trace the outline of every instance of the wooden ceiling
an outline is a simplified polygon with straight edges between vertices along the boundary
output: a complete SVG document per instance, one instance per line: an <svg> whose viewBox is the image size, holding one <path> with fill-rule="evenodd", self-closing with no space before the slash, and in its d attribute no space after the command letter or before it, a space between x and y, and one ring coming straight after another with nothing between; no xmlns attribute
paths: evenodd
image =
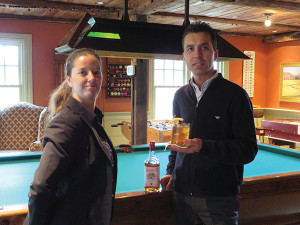
<svg viewBox="0 0 300 225"><path fill-rule="evenodd" d="M196 21L203 21L207 22L215 29L220 30L220 35L225 36L260 37L264 43L286 42L284 41L300 40L300 0L189 0L189 18L191 22ZM75 23L87 12L96 17L115 19L121 19L123 12L124 0L39 0L0 0L0 19L25 19L32 20L68 23ZM142 20L151 23L182 25L184 20L185 6L185 0L128 0L128 12L131 21ZM265 18L264 13L273 13L270 17L272 24L269 28L264 25Z"/></svg>

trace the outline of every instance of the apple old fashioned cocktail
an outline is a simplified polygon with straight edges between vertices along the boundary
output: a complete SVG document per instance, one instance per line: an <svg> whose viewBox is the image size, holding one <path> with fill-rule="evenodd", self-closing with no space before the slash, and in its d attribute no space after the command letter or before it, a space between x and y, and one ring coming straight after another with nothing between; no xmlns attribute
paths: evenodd
<svg viewBox="0 0 300 225"><path fill-rule="evenodd" d="M178 123L173 123L172 129L171 140L171 144L175 144L181 147L187 147L187 145L182 141L189 138L190 124L188 123L184 123L180 122Z"/></svg>

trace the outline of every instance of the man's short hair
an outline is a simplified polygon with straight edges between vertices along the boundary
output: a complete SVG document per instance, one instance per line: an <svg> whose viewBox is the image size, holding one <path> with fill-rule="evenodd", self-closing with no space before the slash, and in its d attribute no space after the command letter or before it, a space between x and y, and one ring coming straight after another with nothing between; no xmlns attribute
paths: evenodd
<svg viewBox="0 0 300 225"><path fill-rule="evenodd" d="M184 40L187 34L191 33L206 32L210 34L211 38L211 40L213 47L214 50L217 50L217 34L215 30L208 24L204 22L197 22L190 24L185 30L183 34L182 41L182 45L184 50Z"/></svg>

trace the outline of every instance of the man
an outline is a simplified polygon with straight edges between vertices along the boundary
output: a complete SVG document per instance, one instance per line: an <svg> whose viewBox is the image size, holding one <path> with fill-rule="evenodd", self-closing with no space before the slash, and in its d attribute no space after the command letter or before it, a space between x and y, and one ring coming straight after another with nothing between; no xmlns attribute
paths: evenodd
<svg viewBox="0 0 300 225"><path fill-rule="evenodd" d="M197 225L201 224L210 225L225 225L238 224L238 200L239 188L243 179L243 165L252 161L257 153L257 147L252 105L247 93L239 86L223 78L221 74L214 70L213 63L218 57L216 33L208 24L202 22L189 25L183 35L183 59L193 74L188 84L180 88L175 94L173 104L173 115L184 119L184 123L191 123L189 139L183 141L189 146L185 149L175 145L169 145L168 148L172 150L169 156L169 163L167 167L167 175L160 180L164 190L173 190L173 194L176 225Z"/></svg>

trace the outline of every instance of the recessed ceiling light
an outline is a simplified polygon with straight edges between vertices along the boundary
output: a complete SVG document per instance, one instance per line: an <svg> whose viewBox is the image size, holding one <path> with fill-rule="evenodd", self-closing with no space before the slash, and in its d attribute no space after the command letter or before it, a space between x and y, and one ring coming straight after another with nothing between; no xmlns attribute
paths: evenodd
<svg viewBox="0 0 300 225"><path fill-rule="evenodd" d="M273 33L277 33L279 31L275 30L272 30Z"/></svg>
<svg viewBox="0 0 300 225"><path fill-rule="evenodd" d="M95 4L102 5L105 3L101 1L97 1L96 3L95 1Z"/></svg>

